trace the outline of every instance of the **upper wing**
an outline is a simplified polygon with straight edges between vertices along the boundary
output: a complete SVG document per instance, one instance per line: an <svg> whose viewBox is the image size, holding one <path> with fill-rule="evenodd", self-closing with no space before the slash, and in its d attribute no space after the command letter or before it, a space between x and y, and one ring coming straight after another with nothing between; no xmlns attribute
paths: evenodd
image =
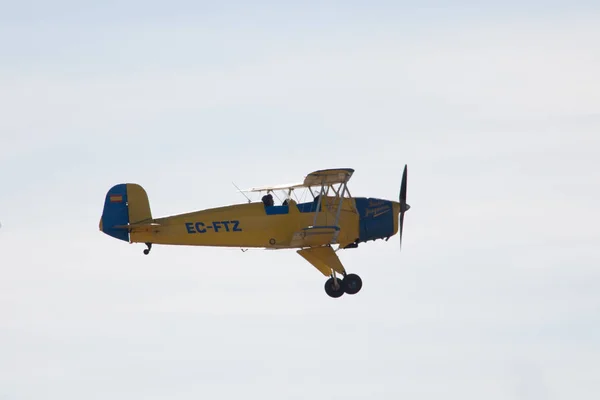
<svg viewBox="0 0 600 400"><path fill-rule="evenodd" d="M303 182L304 186L311 186L330 185L348 182L352 175L355 170L348 168L343 169L328 169L315 171L306 176Z"/></svg>
<svg viewBox="0 0 600 400"><path fill-rule="evenodd" d="M294 183L290 184L284 184L267 186L255 187L249 189L243 190L240 191L242 192L261 192L277 190L294 189L292 188L304 187L304 183Z"/></svg>
<svg viewBox="0 0 600 400"><path fill-rule="evenodd" d="M342 168L340 169L325 169L312 172L306 176L303 182L299 183L284 184L267 186L255 187L240 191L243 192L259 192L291 189L303 187L309 187L325 185L331 185L348 182L355 170L348 168Z"/></svg>

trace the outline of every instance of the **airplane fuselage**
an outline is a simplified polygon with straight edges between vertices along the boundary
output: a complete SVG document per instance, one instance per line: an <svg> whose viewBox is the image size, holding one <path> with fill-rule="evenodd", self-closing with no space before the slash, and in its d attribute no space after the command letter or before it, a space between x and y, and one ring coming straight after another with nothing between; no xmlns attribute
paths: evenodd
<svg viewBox="0 0 600 400"><path fill-rule="evenodd" d="M284 248L303 247L304 242L294 241L294 234L308 227L334 227L336 219L336 212L339 205L339 198L331 197L323 197L320 212L316 213L316 202L275 206L266 206L261 202L232 205L154 219L154 225L131 229L129 242L151 243L155 244L257 248ZM398 207L397 203L385 200L361 198L343 198L337 225L337 234L325 240L345 246L349 244L393 236L397 231L398 227L397 223Z"/></svg>

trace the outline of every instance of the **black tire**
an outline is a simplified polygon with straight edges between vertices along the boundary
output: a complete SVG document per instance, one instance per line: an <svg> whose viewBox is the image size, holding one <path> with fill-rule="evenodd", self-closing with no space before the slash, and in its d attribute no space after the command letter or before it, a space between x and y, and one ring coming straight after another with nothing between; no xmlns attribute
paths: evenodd
<svg viewBox="0 0 600 400"><path fill-rule="evenodd" d="M357 293L361 290L362 286L362 281L360 277L358 275L354 274L347 274L343 281L343 289L345 293L352 295Z"/></svg>
<svg viewBox="0 0 600 400"><path fill-rule="evenodd" d="M344 286L343 279L339 278L337 278L338 282L338 288L335 288L334 283L334 278L330 278L326 281L325 286L325 290L328 295L333 298L338 298L344 294Z"/></svg>
<svg viewBox="0 0 600 400"><path fill-rule="evenodd" d="M148 255L150 251L148 250L150 249L144 249L143 252L145 255Z"/></svg>

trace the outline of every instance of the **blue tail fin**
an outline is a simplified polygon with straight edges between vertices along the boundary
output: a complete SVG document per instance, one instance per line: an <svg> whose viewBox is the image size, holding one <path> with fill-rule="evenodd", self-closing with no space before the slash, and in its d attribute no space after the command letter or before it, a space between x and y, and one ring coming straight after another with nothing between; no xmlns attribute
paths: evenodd
<svg viewBox="0 0 600 400"><path fill-rule="evenodd" d="M100 230L104 233L115 238L125 241L130 241L129 229L126 226L131 223L135 223L150 219L152 218L148 199L146 192L140 185L128 183L129 184L119 184L112 187L108 192L105 199L103 213L100 222Z"/></svg>
<svg viewBox="0 0 600 400"><path fill-rule="evenodd" d="M116 226L121 226L129 224L129 218L127 192L127 184L120 184L112 187L108 192L105 199L103 212L100 223L100 230L106 234L115 238L129 242L129 231L125 228L113 228Z"/></svg>

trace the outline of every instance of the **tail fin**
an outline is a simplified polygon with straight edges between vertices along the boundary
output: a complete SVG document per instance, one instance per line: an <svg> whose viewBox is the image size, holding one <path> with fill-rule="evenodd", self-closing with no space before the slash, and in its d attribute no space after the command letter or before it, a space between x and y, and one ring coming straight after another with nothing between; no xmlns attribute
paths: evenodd
<svg viewBox="0 0 600 400"><path fill-rule="evenodd" d="M127 184L119 184L112 187L106 195L103 212L100 222L99 228L104 233L115 238L126 241L130 241L129 233L129 229L122 227L127 225L152 219L148 198L146 192L140 185L129 183Z"/></svg>

